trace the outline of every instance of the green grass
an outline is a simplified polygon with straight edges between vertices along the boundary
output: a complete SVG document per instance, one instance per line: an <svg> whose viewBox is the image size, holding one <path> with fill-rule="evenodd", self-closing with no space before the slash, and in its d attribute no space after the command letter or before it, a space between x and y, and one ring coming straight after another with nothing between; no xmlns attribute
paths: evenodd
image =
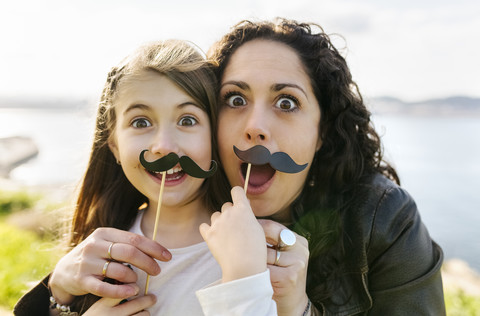
<svg viewBox="0 0 480 316"><path fill-rule="evenodd" d="M1 243L0 252L0 306L12 311L15 304L23 294L51 271L63 252L59 246L59 241L54 241L57 236L50 234L42 237L31 231L20 229L4 222L9 214L31 208L43 197L38 195L25 192L8 192L0 190L0 239ZM445 291L445 302L448 316L469 316L480 315L480 298L468 295L461 291ZM44 210L46 214L50 210Z"/></svg>
<svg viewBox="0 0 480 316"><path fill-rule="evenodd" d="M2 246L0 249L0 305L11 310L15 304L25 291L29 289L33 283L40 280L51 271L58 259L56 248L51 241L46 241L39 238L35 233L21 230L15 227L0 222L0 240L2 240Z"/></svg>
<svg viewBox="0 0 480 316"><path fill-rule="evenodd" d="M463 291L460 290L456 291L445 291L445 302L447 311L447 315L452 316L476 316L480 315L480 297L476 297L465 294Z"/></svg>

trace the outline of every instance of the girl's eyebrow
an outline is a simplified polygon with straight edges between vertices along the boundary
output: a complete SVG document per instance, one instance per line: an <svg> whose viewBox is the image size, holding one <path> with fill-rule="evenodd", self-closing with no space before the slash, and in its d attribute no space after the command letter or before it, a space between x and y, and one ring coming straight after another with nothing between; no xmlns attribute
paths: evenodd
<svg viewBox="0 0 480 316"><path fill-rule="evenodd" d="M129 112L136 109L145 110L150 110L150 107L144 104L139 103L135 103L128 106L123 113L125 115Z"/></svg>
<svg viewBox="0 0 480 316"><path fill-rule="evenodd" d="M141 103L134 103L127 107L127 109L122 113L125 115L129 112L136 109L147 111L151 111L153 109L149 106ZM202 110L203 110L199 105L192 101L185 101L175 106L180 109L189 106L194 106Z"/></svg>

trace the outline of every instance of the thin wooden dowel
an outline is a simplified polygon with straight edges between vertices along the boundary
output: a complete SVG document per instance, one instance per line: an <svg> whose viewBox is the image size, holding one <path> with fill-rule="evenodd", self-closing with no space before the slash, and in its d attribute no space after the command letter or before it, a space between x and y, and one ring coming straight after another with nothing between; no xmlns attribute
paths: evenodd
<svg viewBox="0 0 480 316"><path fill-rule="evenodd" d="M156 214L156 216L154 228L152 239L153 240L155 241L157 233L158 226L162 201L165 181L166 175L166 171L165 171L163 172L162 173L162 178L160 190L157 207ZM147 275L145 290L145 295L148 294L149 283L150 275Z"/></svg>
<svg viewBox="0 0 480 316"><path fill-rule="evenodd" d="M247 192L248 184L250 175L251 167L251 163L249 163L247 168L245 182L244 187L245 195Z"/></svg>

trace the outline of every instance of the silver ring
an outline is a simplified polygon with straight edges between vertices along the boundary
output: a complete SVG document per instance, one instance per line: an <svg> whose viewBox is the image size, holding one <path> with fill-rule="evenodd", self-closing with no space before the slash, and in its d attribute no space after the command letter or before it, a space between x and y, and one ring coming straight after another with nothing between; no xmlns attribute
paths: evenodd
<svg viewBox="0 0 480 316"><path fill-rule="evenodd" d="M281 255L281 250L280 252L277 248L276 250L276 258L274 264L275 266L279 266L278 265Z"/></svg>
<svg viewBox="0 0 480 316"><path fill-rule="evenodd" d="M111 243L108 249L107 254L107 258L111 260L114 260L111 254L112 248L115 243L116 242L111 242Z"/></svg>
<svg viewBox="0 0 480 316"><path fill-rule="evenodd" d="M291 230L287 229L283 229L280 233L278 245L277 246L278 250L282 251L292 246L296 243L296 237L295 235Z"/></svg>
<svg viewBox="0 0 480 316"><path fill-rule="evenodd" d="M109 265L111 261L107 260L103 267L102 271L102 275L105 279L107 271L108 267L108 265Z"/></svg>

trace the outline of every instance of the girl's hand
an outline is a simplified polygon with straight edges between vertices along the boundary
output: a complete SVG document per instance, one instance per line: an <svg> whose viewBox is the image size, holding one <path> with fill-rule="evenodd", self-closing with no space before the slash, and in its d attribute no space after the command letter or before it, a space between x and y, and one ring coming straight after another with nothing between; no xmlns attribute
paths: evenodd
<svg viewBox="0 0 480 316"><path fill-rule="evenodd" d="M134 283L138 280L136 273L123 263L131 264L151 275L156 275L160 273L160 268L153 258L163 261L171 260L171 255L169 251L156 242L142 236L129 232L112 228L98 228L89 236L63 257L57 264L50 278L49 283L52 294L60 304L68 304L72 302L75 296L83 295L89 293L102 297L124 299L138 294L140 288ZM120 284L111 284L104 281L104 277L120 282ZM107 255L110 248L111 258ZM105 274L102 274L106 266ZM108 261L110 262L106 267Z"/></svg>
<svg viewBox="0 0 480 316"><path fill-rule="evenodd" d="M296 237L296 241L294 245L285 249L279 253L278 258L276 248L268 248L268 257L267 261L274 293L273 297L277 304L278 315L302 315L308 303L308 298L306 292L306 279L309 255L308 242L305 238L294 233ZM275 247L278 245L280 233L286 227L274 221L268 220L258 220L263 228L267 242Z"/></svg>
<svg viewBox="0 0 480 316"><path fill-rule="evenodd" d="M231 191L233 204L228 202L223 205L221 212L215 212L211 217L211 226L205 223L201 224L199 228L202 236L207 243L210 250L222 269L222 281L226 282L264 272L266 271L267 253L265 235L252 210L249 202L243 189L239 187L234 187Z"/></svg>
<svg viewBox="0 0 480 316"><path fill-rule="evenodd" d="M156 303L156 297L153 295L147 295L145 296L137 297L127 302L123 303L119 305L121 299L102 298L90 307L83 315L87 316L102 315L106 315L125 316L129 315L142 316L147 316L151 314L147 311L144 310L152 306Z"/></svg>

